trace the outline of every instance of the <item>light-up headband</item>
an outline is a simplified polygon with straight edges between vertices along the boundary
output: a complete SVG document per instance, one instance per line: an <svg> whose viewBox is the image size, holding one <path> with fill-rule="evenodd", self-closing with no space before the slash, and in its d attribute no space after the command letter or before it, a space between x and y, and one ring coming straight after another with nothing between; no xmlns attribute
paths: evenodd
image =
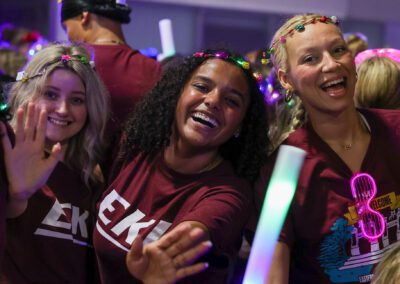
<svg viewBox="0 0 400 284"><path fill-rule="evenodd" d="M356 58L355 56L355 61L356 65L360 64L365 60L372 57L385 57L397 62L398 63L400 63L400 50L396 49L388 48L380 48L376 49L372 49L366 50L357 54Z"/></svg>
<svg viewBox="0 0 400 284"><path fill-rule="evenodd" d="M305 30L305 26L310 24L321 23L329 23L337 25L339 25L339 22L336 16L329 16L331 17L323 16L317 16L319 17L314 17L303 23L298 24L277 39L276 39L271 43L270 48L263 52L263 55L262 64L267 64L269 61L270 57L274 52L278 43L282 44L286 43L286 40L288 36L292 36L295 32L302 32Z"/></svg>

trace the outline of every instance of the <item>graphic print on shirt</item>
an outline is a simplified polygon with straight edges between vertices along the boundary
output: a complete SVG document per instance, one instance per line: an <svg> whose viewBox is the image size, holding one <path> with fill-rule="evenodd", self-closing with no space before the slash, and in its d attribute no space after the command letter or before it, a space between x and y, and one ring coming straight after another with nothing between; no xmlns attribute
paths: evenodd
<svg viewBox="0 0 400 284"><path fill-rule="evenodd" d="M92 246L88 244L88 230L87 223L89 215L89 212L71 204L72 203L60 203L56 198L53 206L42 221L40 227L35 230L34 234L48 237L69 240L76 244L86 246Z"/></svg>
<svg viewBox="0 0 400 284"><path fill-rule="evenodd" d="M372 280L374 265L379 263L385 252L391 248L398 241L400 241L400 197L393 192L373 199L370 204L371 208L383 214L385 222L385 230L382 236L374 240L369 240L364 235L359 225L359 218L356 207L352 206L348 208L348 212L342 217L337 219L331 229L331 234L326 236L321 244L319 261L324 271L328 276L331 282L336 283L342 283L353 282L366 283Z"/></svg>
<svg viewBox="0 0 400 284"><path fill-rule="evenodd" d="M141 210L136 209L130 214L126 216L123 214L123 219L118 221L115 225L107 216L111 216L118 211L118 213L125 212L131 206L128 201L127 201L114 190L112 190L102 201L99 207L98 218L96 225L98 232L106 239L121 249L127 252L130 248L132 243L138 235L140 230L153 226L154 227L144 240L144 245L158 239L163 235L172 224L162 220L149 219Z"/></svg>

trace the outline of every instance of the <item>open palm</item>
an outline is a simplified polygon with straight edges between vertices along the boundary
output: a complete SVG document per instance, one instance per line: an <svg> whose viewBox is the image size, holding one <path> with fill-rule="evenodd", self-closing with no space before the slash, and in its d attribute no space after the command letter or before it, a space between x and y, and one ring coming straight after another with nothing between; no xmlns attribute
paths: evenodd
<svg viewBox="0 0 400 284"><path fill-rule="evenodd" d="M17 117L17 124L15 130L15 145L12 146L8 135L3 135L2 141L4 152L4 156L7 175L9 183L9 188L10 198L22 200L26 200L45 184L52 171L55 167L61 156L61 147L59 143L54 146L49 156L45 158L45 136L47 120L47 111L38 109L33 103L29 103L27 110L25 122L24 119L24 111L21 107L16 113ZM5 126L2 124L2 132L5 133Z"/></svg>

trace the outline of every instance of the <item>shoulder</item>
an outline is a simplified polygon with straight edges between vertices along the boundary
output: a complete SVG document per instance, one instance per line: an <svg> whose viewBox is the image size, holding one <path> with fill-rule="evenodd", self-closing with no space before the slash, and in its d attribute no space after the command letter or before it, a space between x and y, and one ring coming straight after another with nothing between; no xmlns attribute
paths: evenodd
<svg viewBox="0 0 400 284"><path fill-rule="evenodd" d="M400 110L379 109L376 109L371 108L367 109L359 109L360 113L364 115L367 119L369 123L369 119L373 122L377 120L379 120L386 123L396 123L400 121Z"/></svg>
<svg viewBox="0 0 400 284"><path fill-rule="evenodd" d="M400 137L400 110L373 109L359 109L360 113L363 114L371 128L373 133L380 132L387 132L395 135Z"/></svg>
<svg viewBox="0 0 400 284"><path fill-rule="evenodd" d="M147 70L154 73L154 72L161 73L161 65L155 60L140 53L140 51L133 49L127 45L92 45L91 47L93 48L95 56L95 61L101 63L104 61L113 61L114 64L118 63L130 66L133 65L137 66L142 70Z"/></svg>

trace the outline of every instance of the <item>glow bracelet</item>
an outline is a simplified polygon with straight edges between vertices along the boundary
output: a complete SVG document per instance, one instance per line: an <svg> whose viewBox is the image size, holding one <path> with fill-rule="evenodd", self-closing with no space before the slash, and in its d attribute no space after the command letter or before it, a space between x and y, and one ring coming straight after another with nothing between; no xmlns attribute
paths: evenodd
<svg viewBox="0 0 400 284"><path fill-rule="evenodd" d="M303 150L292 146L282 145L279 150L278 155L267 190L257 227L245 273L243 283L246 284L262 284L266 283L276 243L289 208L294 195L300 170L306 154Z"/></svg>

